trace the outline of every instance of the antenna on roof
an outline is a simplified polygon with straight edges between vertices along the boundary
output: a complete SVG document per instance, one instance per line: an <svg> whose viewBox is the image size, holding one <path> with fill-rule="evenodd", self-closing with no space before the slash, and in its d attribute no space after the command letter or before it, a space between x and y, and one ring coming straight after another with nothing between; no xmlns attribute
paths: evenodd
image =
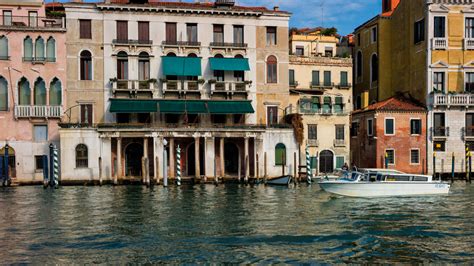
<svg viewBox="0 0 474 266"><path fill-rule="evenodd" d="M321 10L321 27L324 28L324 10L325 0L321 0L320 2Z"/></svg>

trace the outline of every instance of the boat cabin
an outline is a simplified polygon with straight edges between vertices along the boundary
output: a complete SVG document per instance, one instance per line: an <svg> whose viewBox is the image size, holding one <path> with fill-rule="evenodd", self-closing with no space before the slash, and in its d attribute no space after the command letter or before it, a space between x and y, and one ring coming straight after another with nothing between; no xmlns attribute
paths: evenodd
<svg viewBox="0 0 474 266"><path fill-rule="evenodd" d="M432 176L424 175L420 175L402 174L390 173L392 174L384 173L378 173L375 179L379 182L432 182Z"/></svg>

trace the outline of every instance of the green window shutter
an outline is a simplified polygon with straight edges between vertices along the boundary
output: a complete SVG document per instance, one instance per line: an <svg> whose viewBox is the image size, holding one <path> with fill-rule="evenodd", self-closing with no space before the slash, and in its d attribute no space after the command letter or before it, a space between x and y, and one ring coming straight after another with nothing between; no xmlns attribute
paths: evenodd
<svg viewBox="0 0 474 266"><path fill-rule="evenodd" d="M3 36L1 36L0 39L0 57L4 58L7 57L8 57L8 41L7 37Z"/></svg>
<svg viewBox="0 0 474 266"><path fill-rule="evenodd" d="M43 80L39 80L35 82L34 89L34 105L42 106L46 105L46 90L45 83Z"/></svg>
<svg viewBox="0 0 474 266"><path fill-rule="evenodd" d="M340 168L339 169L343 167L344 165L344 157L342 156L337 156L336 159L336 168Z"/></svg>
<svg viewBox="0 0 474 266"><path fill-rule="evenodd" d="M50 85L49 96L50 105L54 106L58 106L61 105L62 101L62 92L61 83L58 79L54 79L51 83Z"/></svg>
<svg viewBox="0 0 474 266"><path fill-rule="evenodd" d="M41 60L45 58L45 54L44 41L41 37L38 37L35 42L35 58Z"/></svg>
<svg viewBox="0 0 474 266"><path fill-rule="evenodd" d="M30 105L31 101L31 91L29 81L23 78L20 82L19 85L20 92L19 93L19 105Z"/></svg>
<svg viewBox="0 0 474 266"><path fill-rule="evenodd" d="M343 85L348 85L348 73L344 71L342 72L341 73L341 79L340 84Z"/></svg>
<svg viewBox="0 0 474 266"><path fill-rule="evenodd" d="M7 111L8 109L8 85L6 80L2 77L0 77L0 111Z"/></svg>
<svg viewBox="0 0 474 266"><path fill-rule="evenodd" d="M290 69L289 72L289 83L290 85L294 85L295 83L295 74L294 70Z"/></svg>
<svg viewBox="0 0 474 266"><path fill-rule="evenodd" d="M50 37L47 42L46 56L49 61L55 61L55 53L56 55L55 48L55 42L54 38Z"/></svg>
<svg viewBox="0 0 474 266"><path fill-rule="evenodd" d="M332 84L331 77L331 72L329 71L324 71L324 85L326 86L330 86Z"/></svg>
<svg viewBox="0 0 474 266"><path fill-rule="evenodd" d="M276 145L275 150L275 165L279 166L287 164L286 163L286 148L284 144L280 143Z"/></svg>
<svg viewBox="0 0 474 266"><path fill-rule="evenodd" d="M311 169L316 169L317 167L317 157L310 157L310 165Z"/></svg>
<svg viewBox="0 0 474 266"><path fill-rule="evenodd" d="M312 85L314 86L318 86L320 82L319 79L319 71L312 71Z"/></svg>
<svg viewBox="0 0 474 266"><path fill-rule="evenodd" d="M27 61L31 61L33 56L33 43L31 38L29 37L28 37L24 39L24 56Z"/></svg>

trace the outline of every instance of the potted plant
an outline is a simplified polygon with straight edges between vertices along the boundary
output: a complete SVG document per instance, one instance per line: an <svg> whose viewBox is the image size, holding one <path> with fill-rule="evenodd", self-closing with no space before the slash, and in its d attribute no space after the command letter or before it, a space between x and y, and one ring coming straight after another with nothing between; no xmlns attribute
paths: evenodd
<svg viewBox="0 0 474 266"><path fill-rule="evenodd" d="M115 77L113 78L112 79L111 77L110 82L116 82L119 80Z"/></svg>
<svg viewBox="0 0 474 266"><path fill-rule="evenodd" d="M211 79L207 82L210 84L214 84L218 81L215 79Z"/></svg>
<svg viewBox="0 0 474 266"><path fill-rule="evenodd" d="M205 83L205 79L201 79L203 78L199 79L198 78L198 83L202 85L203 84Z"/></svg>
<svg viewBox="0 0 474 266"><path fill-rule="evenodd" d="M160 78L160 80L159 78L160 82L165 83L167 82L167 79L165 78Z"/></svg>

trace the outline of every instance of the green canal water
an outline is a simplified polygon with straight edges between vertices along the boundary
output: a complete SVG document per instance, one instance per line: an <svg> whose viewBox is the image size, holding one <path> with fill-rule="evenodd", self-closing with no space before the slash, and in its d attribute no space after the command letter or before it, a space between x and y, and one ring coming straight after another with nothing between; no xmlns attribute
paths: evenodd
<svg viewBox="0 0 474 266"><path fill-rule="evenodd" d="M459 182L454 184L450 196L368 199L357 199L332 196L320 190L317 185L286 188L229 185L216 187L211 185L146 189L140 186L64 187L56 190L33 187L0 188L0 264L32 263L37 264L86 264L159 263L290 263L363 263L432 262L455 263L474 261L474 186Z"/></svg>

